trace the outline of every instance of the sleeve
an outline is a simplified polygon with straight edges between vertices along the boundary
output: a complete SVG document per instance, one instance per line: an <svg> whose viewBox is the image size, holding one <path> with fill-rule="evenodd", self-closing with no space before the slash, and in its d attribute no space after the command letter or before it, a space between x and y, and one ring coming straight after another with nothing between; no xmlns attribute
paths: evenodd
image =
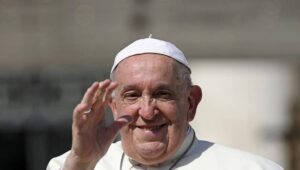
<svg viewBox="0 0 300 170"><path fill-rule="evenodd" d="M51 159L48 164L46 170L62 170L63 166L67 156L69 153L69 151L67 152L62 155Z"/></svg>

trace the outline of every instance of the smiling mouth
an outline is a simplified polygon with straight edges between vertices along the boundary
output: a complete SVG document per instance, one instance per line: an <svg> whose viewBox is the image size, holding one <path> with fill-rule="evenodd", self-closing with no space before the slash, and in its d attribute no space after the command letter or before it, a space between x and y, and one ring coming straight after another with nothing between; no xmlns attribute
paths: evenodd
<svg viewBox="0 0 300 170"><path fill-rule="evenodd" d="M157 130L167 125L165 122L165 124L157 125L152 126L154 125L133 125L134 128L137 128L145 130Z"/></svg>

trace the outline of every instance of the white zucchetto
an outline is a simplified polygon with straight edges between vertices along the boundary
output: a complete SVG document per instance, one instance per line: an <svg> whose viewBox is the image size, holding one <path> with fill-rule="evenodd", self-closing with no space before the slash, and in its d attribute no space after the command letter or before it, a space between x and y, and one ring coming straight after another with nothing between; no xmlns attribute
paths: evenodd
<svg viewBox="0 0 300 170"><path fill-rule="evenodd" d="M149 37L150 38L140 39L135 41L123 49L116 55L113 66L112 65L111 73L112 73L119 63L123 60L129 57L140 54L150 53L161 54L174 59L187 67L191 73L191 70L188 64L187 60L182 51L177 48L174 44L161 40L156 39Z"/></svg>

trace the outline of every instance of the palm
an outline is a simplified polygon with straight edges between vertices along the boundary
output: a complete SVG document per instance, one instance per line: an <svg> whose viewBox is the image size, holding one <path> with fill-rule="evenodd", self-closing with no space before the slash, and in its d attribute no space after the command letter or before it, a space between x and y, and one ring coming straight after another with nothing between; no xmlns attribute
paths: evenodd
<svg viewBox="0 0 300 170"><path fill-rule="evenodd" d="M79 160L81 162L87 163L92 162L96 162L103 156L104 156L119 130L130 121L130 118L124 117L114 121L111 126L105 127L104 124L104 119L105 109L107 106L112 92L117 86L117 84L107 80L99 83L94 83L86 92L83 98L81 103L74 109L73 117L72 134L72 147L71 151ZM90 110L89 113L85 111Z"/></svg>

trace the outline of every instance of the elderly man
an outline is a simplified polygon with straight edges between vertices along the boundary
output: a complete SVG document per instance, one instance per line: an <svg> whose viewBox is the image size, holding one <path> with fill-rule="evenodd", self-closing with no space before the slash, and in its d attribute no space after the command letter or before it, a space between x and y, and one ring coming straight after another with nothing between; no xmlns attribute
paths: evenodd
<svg viewBox="0 0 300 170"><path fill-rule="evenodd" d="M172 169L189 170L193 169L214 170L283 170L280 166L266 159L247 153L205 141L198 140L189 124L193 119L202 96L200 87L192 84L190 77L191 70L183 53L171 43L151 38L146 38L134 42L118 53L111 71L111 79L93 83L87 90L80 104L75 107L73 114L72 137L72 147L70 151L50 161L47 170L83 170L94 169L98 170L161 169ZM109 105L111 109L115 120L110 126L104 126L104 119L105 109ZM112 143L118 131L121 135L121 142Z"/></svg>

